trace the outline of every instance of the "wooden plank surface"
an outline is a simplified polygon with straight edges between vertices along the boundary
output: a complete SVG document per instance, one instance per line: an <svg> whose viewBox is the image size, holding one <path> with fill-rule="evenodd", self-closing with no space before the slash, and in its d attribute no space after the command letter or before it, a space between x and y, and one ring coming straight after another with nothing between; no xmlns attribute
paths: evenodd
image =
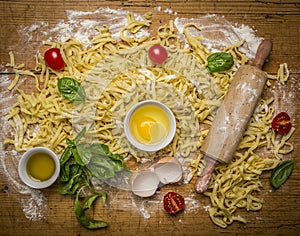
<svg viewBox="0 0 300 236"><path fill-rule="evenodd" d="M31 221L27 219L22 211L21 197L10 188L10 180L1 171L0 188L0 235L147 235L298 235L300 231L300 184L300 164L299 160L300 144L299 118L300 114L299 103L300 91L299 87L300 77L300 17L299 2L290 0L284 1L277 0L255 1L220 0L152 1L145 0L129 1L107 1L103 0L75 1L57 1L31 0L29 1L0 1L0 79L7 75L11 76L11 71L6 69L4 65L9 61L8 52L14 49L16 61L25 63L27 68L34 69L34 54L43 47L39 38L34 38L29 42L24 43L18 30L38 22L49 22L49 30L61 19L66 19L66 10L94 11L100 7L109 7L113 9L122 9L137 13L143 14L149 11L153 12L152 27L154 28L177 17L194 18L207 14L217 14L232 22L239 24L245 24L255 28L258 36L272 39L274 44L270 62L264 68L267 72L276 73L279 65L286 62L290 69L290 79L285 86L278 86L277 91L283 95L278 95L278 109L286 111L292 110L292 122L296 130L290 141L294 144L295 150L286 157L295 160L295 168L288 182L278 190L270 192L269 173L263 174L262 179L264 187L261 193L264 201L263 209L257 212L248 212L242 211L239 213L248 220L247 224L234 223L224 230L212 223L204 207L209 204L209 200L204 196L195 194L194 198L200 206L195 209L173 217L168 216L163 210L160 204L145 203L152 213L150 218L146 218L134 207L127 205L130 193L112 189L109 196L119 196L111 199L106 207L98 204L93 213L96 218L102 218L109 222L109 227L105 229L94 231L87 230L78 224L73 211L73 199L57 194L57 184L43 191L47 201L46 219L41 221ZM153 198L157 203L168 190L190 193L194 190L192 184L181 186L166 186ZM163 9L172 9L173 13L169 14L164 13ZM157 7L161 7L162 11L153 11ZM6 138L1 133L1 142ZM290 94L285 98L279 99L285 94ZM134 199L138 205L138 199Z"/></svg>

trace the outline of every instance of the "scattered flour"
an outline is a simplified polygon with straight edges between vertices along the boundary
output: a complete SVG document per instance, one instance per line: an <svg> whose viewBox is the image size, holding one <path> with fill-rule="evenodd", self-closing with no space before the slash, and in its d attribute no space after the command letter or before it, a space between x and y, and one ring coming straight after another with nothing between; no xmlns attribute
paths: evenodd
<svg viewBox="0 0 300 236"><path fill-rule="evenodd" d="M144 217L142 218L149 219L151 216L151 211L150 213L151 208L153 210L153 205L159 204L159 201L151 201L152 205L152 207L150 208L147 208L146 204L150 203L149 200L142 200L136 201L133 195L131 195L131 199L132 205L135 209L138 209L139 213Z"/></svg>
<svg viewBox="0 0 300 236"><path fill-rule="evenodd" d="M153 9L156 11L160 12L161 10L161 6L157 6Z"/></svg>
<svg viewBox="0 0 300 236"><path fill-rule="evenodd" d="M20 31L26 34L28 38L28 41L32 41L33 37L33 33L36 32L38 32L41 27L48 27L48 23L46 22L38 22L29 26L23 27L25 28Z"/></svg>
<svg viewBox="0 0 300 236"><path fill-rule="evenodd" d="M0 160L2 172L3 172L9 181L9 185L5 186L4 191L8 193L11 197L19 201L23 211L26 218L33 221L41 220L45 218L45 214L47 210L47 200L43 194L40 190L33 189L21 183L21 182L18 178L17 168L19 157L20 159L20 154L15 152L11 152L10 154L7 154L7 151L2 150L2 143L0 149Z"/></svg>
<svg viewBox="0 0 300 236"><path fill-rule="evenodd" d="M0 144L0 171L7 179L8 184L3 187L3 189L5 192L19 203L26 218L33 221L41 220L45 218L45 214L47 210L47 200L43 194L42 191L33 189L22 183L18 175L18 165L21 154L14 151L3 150L2 141ZM1 140L5 140L6 137L12 136L13 130L9 125L6 116L9 111L9 106L6 104L11 104L17 100L18 94L7 90L7 88L11 82L8 75L3 74L0 78L0 109L1 125L2 131L0 135L1 136ZM24 83L25 79L22 77L19 82L20 84ZM29 28L33 31L37 28L34 27Z"/></svg>
<svg viewBox="0 0 300 236"><path fill-rule="evenodd" d="M152 214L156 214L157 209L163 210L163 196L162 192L157 192L156 195L151 198L151 200L147 199L142 199L131 194L130 197L132 206L136 209L143 218L148 219L150 218ZM187 196L184 196L185 200L185 207L183 213L186 214L191 213L189 212L194 212L198 211L201 207L201 202L198 201L200 200L193 199L196 197L196 193L192 193ZM210 206L207 206L203 207L207 212Z"/></svg>
<svg viewBox="0 0 300 236"><path fill-rule="evenodd" d="M194 36L202 36L202 42L204 46L205 46L213 52L218 51L223 48L241 41L245 39L245 44L239 49L246 54L248 58L254 58L257 49L259 45L262 40L262 38L256 36L254 30L250 27L246 25L235 26L228 21L223 17L213 14L207 14L209 15L202 16L198 18L177 18L173 21L175 26L179 32L179 36L183 37L183 29L186 23L193 23L199 26L200 30L190 27L189 32Z"/></svg>
<svg viewBox="0 0 300 236"><path fill-rule="evenodd" d="M173 12L173 10L169 8L166 8L164 11L164 13L177 15L177 12Z"/></svg>
<svg viewBox="0 0 300 236"><path fill-rule="evenodd" d="M71 36L79 40L83 43L88 46L91 42L90 40L97 34L96 27L101 27L107 26L113 38L120 39L120 32L123 27L127 24L127 16L129 12L121 9L115 10L108 8L100 8L93 12L86 12L71 10L66 11L68 21L61 20L49 31L51 35L56 34L55 40L63 41ZM149 35L149 32L143 29L135 35L138 38ZM145 18L138 14L133 14L137 20L145 20ZM92 20L90 19L86 19L87 15L97 19ZM113 22L113 25L108 23Z"/></svg>
<svg viewBox="0 0 300 236"><path fill-rule="evenodd" d="M211 206L209 205L205 205L207 206L203 206L203 207L205 211L209 211L209 210Z"/></svg>
<svg viewBox="0 0 300 236"><path fill-rule="evenodd" d="M167 14L172 14L176 15L179 13L175 12L172 12L174 11L170 8L166 8L163 12ZM161 6L157 6L153 9L156 11L160 12L162 10Z"/></svg>

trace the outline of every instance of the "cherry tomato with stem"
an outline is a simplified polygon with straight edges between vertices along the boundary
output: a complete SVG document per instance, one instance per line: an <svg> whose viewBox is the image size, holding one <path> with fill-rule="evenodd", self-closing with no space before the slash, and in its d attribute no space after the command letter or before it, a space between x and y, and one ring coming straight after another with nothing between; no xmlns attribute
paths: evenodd
<svg viewBox="0 0 300 236"><path fill-rule="evenodd" d="M173 192L168 192L164 197L164 202L163 200L164 206L164 210L165 208L166 212L172 215L174 215L178 213L180 211L184 209L185 204L183 196L180 195L180 194Z"/></svg>
<svg viewBox="0 0 300 236"><path fill-rule="evenodd" d="M275 116L272 121L272 128L277 132L281 134L284 134L289 132L292 126L291 123L290 118L288 114L284 112L281 112Z"/></svg>
<svg viewBox="0 0 300 236"><path fill-rule="evenodd" d="M59 71L64 69L65 65L65 63L60 52L60 49L58 48L51 48L47 50L44 55L44 58L47 65L54 70L55 70Z"/></svg>
<svg viewBox="0 0 300 236"><path fill-rule="evenodd" d="M162 46L158 44L154 44L156 45L153 45L149 48L148 55L151 60L154 64L162 64L167 59L168 55L167 50Z"/></svg>

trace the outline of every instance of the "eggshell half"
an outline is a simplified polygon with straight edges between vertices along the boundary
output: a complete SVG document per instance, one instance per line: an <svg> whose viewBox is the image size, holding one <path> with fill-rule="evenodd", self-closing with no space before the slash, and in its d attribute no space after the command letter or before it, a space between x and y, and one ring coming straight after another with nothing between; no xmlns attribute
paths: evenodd
<svg viewBox="0 0 300 236"><path fill-rule="evenodd" d="M155 193L160 181L156 173L149 171L140 171L138 172L137 172L132 176L131 181L132 192L136 195L142 197L149 197L155 194Z"/></svg>
<svg viewBox="0 0 300 236"><path fill-rule="evenodd" d="M161 159L158 162L152 166L154 172L158 177L161 183L166 184L174 183L180 181L182 177L183 173L182 167L180 163L176 158L172 157L165 157Z"/></svg>

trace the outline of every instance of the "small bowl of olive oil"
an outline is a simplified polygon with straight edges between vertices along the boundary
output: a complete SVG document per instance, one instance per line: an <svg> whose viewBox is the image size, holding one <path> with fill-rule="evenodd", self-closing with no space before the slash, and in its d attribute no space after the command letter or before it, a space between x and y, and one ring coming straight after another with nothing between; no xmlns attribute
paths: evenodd
<svg viewBox="0 0 300 236"><path fill-rule="evenodd" d="M22 181L27 185L33 188L39 189L46 188L53 184L59 176L60 168L60 164L58 156L51 150L47 148L43 147L37 147L30 149L23 154L21 158L19 163L18 168L19 175Z"/></svg>

